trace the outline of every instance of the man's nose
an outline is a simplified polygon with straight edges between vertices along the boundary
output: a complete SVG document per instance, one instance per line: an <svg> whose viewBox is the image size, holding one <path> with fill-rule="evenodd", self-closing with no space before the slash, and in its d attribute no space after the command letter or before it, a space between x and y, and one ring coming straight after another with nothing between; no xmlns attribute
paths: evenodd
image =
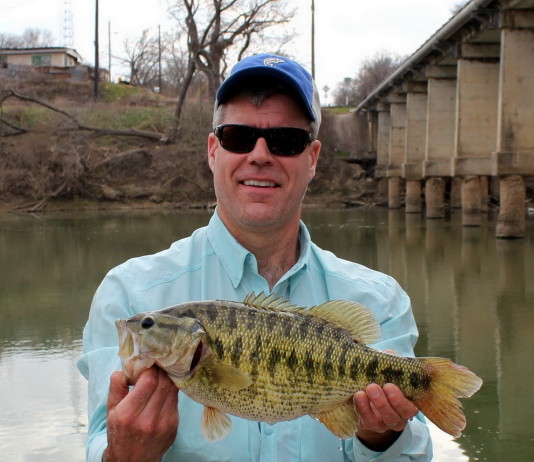
<svg viewBox="0 0 534 462"><path fill-rule="evenodd" d="M273 154L270 152L267 143L264 137L259 137L252 151L248 155L250 162L254 162L260 164L271 163Z"/></svg>

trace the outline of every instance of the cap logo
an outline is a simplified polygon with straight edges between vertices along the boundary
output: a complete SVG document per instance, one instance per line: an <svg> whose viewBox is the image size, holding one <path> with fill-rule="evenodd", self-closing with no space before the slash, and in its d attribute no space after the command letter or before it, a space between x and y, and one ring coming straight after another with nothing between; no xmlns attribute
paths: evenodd
<svg viewBox="0 0 534 462"><path fill-rule="evenodd" d="M270 57L264 59L264 65L268 66L273 67L277 64L279 64L285 62L284 60L276 57Z"/></svg>

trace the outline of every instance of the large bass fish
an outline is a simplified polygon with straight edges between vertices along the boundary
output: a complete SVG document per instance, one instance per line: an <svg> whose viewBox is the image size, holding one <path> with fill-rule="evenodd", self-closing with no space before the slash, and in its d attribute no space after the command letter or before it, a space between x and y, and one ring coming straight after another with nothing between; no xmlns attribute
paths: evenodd
<svg viewBox="0 0 534 462"><path fill-rule="evenodd" d="M134 383L141 372L155 364L167 372L178 388L203 406L202 431L206 438L213 441L223 438L229 431L231 423L227 413L247 419L272 423L309 415L317 419L339 438L352 438L357 430L358 417L353 404L353 394L371 383L394 383L439 428L457 438L467 423L458 398L470 397L481 387L482 380L466 368L443 358L411 358L385 353L365 346L379 339L379 327L372 312L358 303L346 301L331 301L308 309L300 308L274 296L249 294L243 303L215 300L186 303L116 321L120 346L119 354L127 380Z"/></svg>

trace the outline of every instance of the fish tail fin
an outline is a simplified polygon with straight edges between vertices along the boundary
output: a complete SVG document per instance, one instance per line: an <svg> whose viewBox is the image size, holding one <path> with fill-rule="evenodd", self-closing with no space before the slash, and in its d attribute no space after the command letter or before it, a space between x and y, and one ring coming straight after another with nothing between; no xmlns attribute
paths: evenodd
<svg viewBox="0 0 534 462"><path fill-rule="evenodd" d="M440 358L418 358L424 362L431 379L429 387L423 395L414 399L414 404L422 411L425 416L441 429L455 437L459 437L466 425L466 421L459 398L468 398L478 391L482 384L482 380L466 367L453 363L450 359Z"/></svg>

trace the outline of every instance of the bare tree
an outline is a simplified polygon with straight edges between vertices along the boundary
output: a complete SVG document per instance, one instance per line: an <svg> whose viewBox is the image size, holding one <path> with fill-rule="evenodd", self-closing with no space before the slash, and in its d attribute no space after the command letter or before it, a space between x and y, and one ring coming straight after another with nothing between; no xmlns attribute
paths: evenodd
<svg viewBox="0 0 534 462"><path fill-rule="evenodd" d="M142 31L140 37L132 41L127 38L124 42L124 49L126 57L116 57L129 67L130 75L130 83L134 85L145 86L150 86L156 79L158 72L158 62L160 58L159 54L164 52L168 41L165 36L161 42L161 51L158 37L150 37L148 28Z"/></svg>
<svg viewBox="0 0 534 462"><path fill-rule="evenodd" d="M394 54L382 51L369 58L364 60L354 79L347 78L341 83L339 83L334 93L334 100L335 104L340 105L354 106L358 104L362 101L400 65L404 58Z"/></svg>
<svg viewBox="0 0 534 462"><path fill-rule="evenodd" d="M209 95L214 99L216 91L226 72L228 62L231 58L239 60L248 50L254 49L253 43L266 29L288 23L294 15L294 10L288 12L288 2L284 0L179 0L170 10L171 14L187 32L187 62L175 113L175 124L170 138L175 140L179 127L180 119L187 92L196 72L200 71L207 77Z"/></svg>
<svg viewBox="0 0 534 462"><path fill-rule="evenodd" d="M0 48L37 48L54 46L55 40L51 32L52 31L34 28L27 28L21 35L2 33L0 33Z"/></svg>

